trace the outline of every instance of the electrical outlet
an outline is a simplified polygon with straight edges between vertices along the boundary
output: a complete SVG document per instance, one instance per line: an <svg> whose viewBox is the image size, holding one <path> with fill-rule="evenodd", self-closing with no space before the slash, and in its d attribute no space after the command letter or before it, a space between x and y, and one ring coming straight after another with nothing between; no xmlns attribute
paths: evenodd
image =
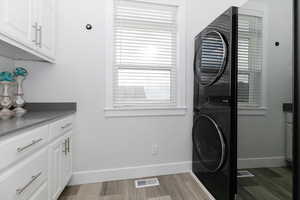
<svg viewBox="0 0 300 200"><path fill-rule="evenodd" d="M152 155L154 156L158 155L158 146L159 145L155 144L153 145L152 146Z"/></svg>

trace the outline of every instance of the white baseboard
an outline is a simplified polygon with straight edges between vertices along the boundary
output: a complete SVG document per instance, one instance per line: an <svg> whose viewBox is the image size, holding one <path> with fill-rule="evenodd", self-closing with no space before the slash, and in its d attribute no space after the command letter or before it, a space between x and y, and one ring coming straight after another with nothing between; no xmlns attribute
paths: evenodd
<svg viewBox="0 0 300 200"><path fill-rule="evenodd" d="M192 177L193 177L200 187L206 194L210 200L216 200L213 196L201 182L192 171L190 173Z"/></svg>
<svg viewBox="0 0 300 200"><path fill-rule="evenodd" d="M110 169L101 170L85 171L74 172L70 182L70 185L86 184L90 183L103 182L105 181L120 180L138 178L163 175L174 174L181 173L190 172L192 167L192 161L185 161L187 162L170 163L150 165L124 168Z"/></svg>
<svg viewBox="0 0 300 200"><path fill-rule="evenodd" d="M273 167L281 167L286 166L286 162L285 157L281 156L283 157L272 157L254 158L239 158L238 161L238 169L253 168Z"/></svg>

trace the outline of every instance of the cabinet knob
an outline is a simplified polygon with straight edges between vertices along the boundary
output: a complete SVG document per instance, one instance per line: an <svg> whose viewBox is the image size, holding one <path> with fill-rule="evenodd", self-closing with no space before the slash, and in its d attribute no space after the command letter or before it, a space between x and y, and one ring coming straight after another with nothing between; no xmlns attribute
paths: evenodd
<svg viewBox="0 0 300 200"><path fill-rule="evenodd" d="M87 24L86 27L87 30L91 30L93 28L91 24Z"/></svg>

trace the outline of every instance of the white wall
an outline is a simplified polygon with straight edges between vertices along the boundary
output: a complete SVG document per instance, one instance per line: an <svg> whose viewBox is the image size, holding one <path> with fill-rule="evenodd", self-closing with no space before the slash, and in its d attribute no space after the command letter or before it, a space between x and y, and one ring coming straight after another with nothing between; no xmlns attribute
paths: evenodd
<svg viewBox="0 0 300 200"><path fill-rule="evenodd" d="M122 178L122 170L111 171L105 169L114 169L139 166L172 163L177 164L167 166L165 170L161 171L161 167L154 168L151 173L166 173L173 170L184 171L190 169L192 156L192 106L193 84L193 38L197 34L217 16L232 5L240 5L246 0L188 0L188 62L186 66L181 66L187 68L187 92L188 112L186 116L160 117L120 118L105 118L104 114L105 98L105 49L110 47L105 47L105 11L104 1L92 0L66 0L57 2L58 17L57 26L57 63L54 65L42 63L20 62L16 63L24 65L29 69L30 73L25 84L26 100L33 102L51 102L74 101L78 103L77 121L74 139L74 157L73 164L75 175L74 183L116 178ZM133 175L144 176L150 173L145 167L146 171L135 174L131 171L139 171L138 168L123 172ZM152 156L151 151L152 144L158 144L160 153L156 156ZM93 25L93 31L86 31L85 26L88 22ZM120 171L119 177L112 177L116 173Z"/></svg>
<svg viewBox="0 0 300 200"><path fill-rule="evenodd" d="M0 56L0 72L5 71L12 71L14 68L14 62L13 60L6 57Z"/></svg>
<svg viewBox="0 0 300 200"><path fill-rule="evenodd" d="M284 115L282 111L282 103L287 103L292 102L292 0L287 0L283 2L280 0L261 0L259 1L251 0L242 8L252 9L254 8L263 9L267 18L267 25L264 30L266 38L266 53L265 58L267 62L264 71L266 80L265 86L266 90L263 95L266 97L266 103L267 111L265 116L239 116L238 130L238 141L239 163L240 167L251 167L276 166L284 164L285 145L284 128ZM275 47L275 41L280 41L280 47Z"/></svg>

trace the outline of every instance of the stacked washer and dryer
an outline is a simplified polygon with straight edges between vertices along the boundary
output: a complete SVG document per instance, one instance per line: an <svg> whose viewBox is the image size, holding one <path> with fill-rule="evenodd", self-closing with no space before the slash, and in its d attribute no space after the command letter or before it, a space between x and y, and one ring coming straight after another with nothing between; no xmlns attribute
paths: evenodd
<svg viewBox="0 0 300 200"><path fill-rule="evenodd" d="M218 200L233 200L236 194L237 146L237 49L237 8L232 7L220 16L199 34L195 39L194 81L194 113L193 136L193 172L212 195Z"/></svg>

